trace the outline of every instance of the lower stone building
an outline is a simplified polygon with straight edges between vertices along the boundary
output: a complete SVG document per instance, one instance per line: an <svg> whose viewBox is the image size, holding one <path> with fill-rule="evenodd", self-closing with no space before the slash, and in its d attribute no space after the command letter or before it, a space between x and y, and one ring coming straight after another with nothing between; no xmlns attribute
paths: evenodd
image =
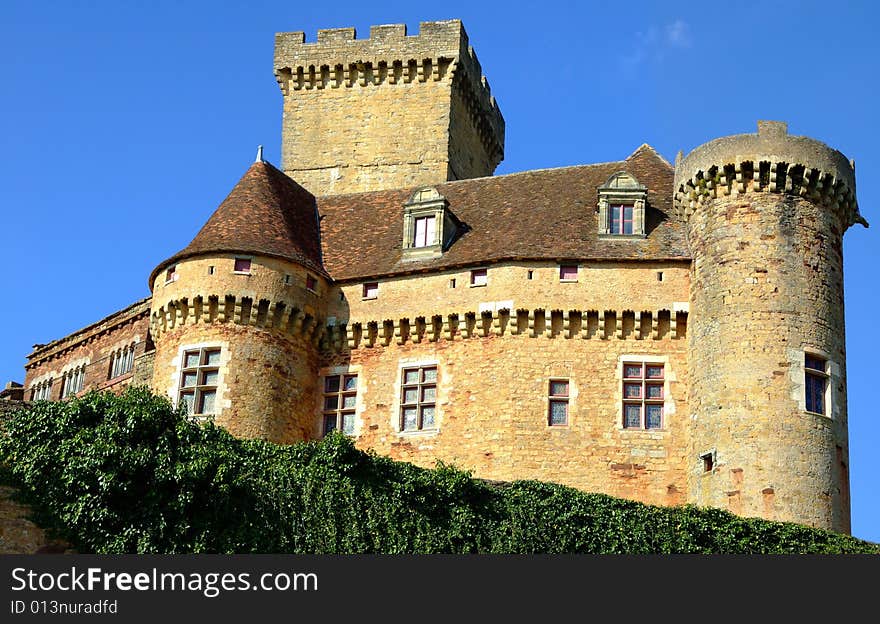
<svg viewBox="0 0 880 624"><path fill-rule="evenodd" d="M842 154L813 139L789 135L785 123L759 122L758 132L713 140L671 164L646 144L621 161L493 176L503 153L504 121L459 21L422 23L420 36L408 36L404 26L375 26L369 39L356 39L352 28L320 32L316 43L306 43L301 32L277 35L275 70L284 98L283 164L278 168L258 157L186 248L158 264L148 279L152 295L67 337L34 348L26 366L25 399L57 400L88 391L143 383L239 436L289 443L318 438L338 428L364 448L427 467L442 459L490 480L539 479L650 503L713 505L738 513L849 531L848 454L841 244L844 230L859 221L853 166Z"/></svg>

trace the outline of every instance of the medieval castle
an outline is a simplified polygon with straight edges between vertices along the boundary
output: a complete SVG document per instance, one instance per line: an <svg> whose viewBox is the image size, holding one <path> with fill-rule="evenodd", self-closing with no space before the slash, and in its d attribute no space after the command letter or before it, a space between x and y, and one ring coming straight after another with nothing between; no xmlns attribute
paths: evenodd
<svg viewBox="0 0 880 624"><path fill-rule="evenodd" d="M429 467L439 458L490 480L539 479L655 504L694 504L848 532L850 519L842 261L842 234L854 223L866 224L858 212L853 164L838 151L807 137L788 135L786 123L758 121L757 132L712 140L671 164L646 144L622 161L492 176L504 153L504 121L460 21L422 22L418 36L408 35L404 25L374 26L368 39L356 39L354 29L323 30L308 44L302 31L276 34L274 71L284 98L281 168L257 158L185 250L158 262L148 281L152 295L51 344L36 345L26 364L25 400L57 400L91 390L146 383L200 417L210 417L236 435L288 443L342 430L364 448Z"/></svg>

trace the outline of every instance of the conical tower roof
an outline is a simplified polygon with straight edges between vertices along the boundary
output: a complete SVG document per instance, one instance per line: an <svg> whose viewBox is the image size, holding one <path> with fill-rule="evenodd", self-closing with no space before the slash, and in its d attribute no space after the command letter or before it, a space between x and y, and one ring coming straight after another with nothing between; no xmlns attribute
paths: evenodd
<svg viewBox="0 0 880 624"><path fill-rule="evenodd" d="M165 267L193 256L217 252L261 255L289 260L327 277L322 261L317 207L315 197L285 174L270 164L259 159L248 170L186 248L159 264L150 275L151 289L158 273Z"/></svg>

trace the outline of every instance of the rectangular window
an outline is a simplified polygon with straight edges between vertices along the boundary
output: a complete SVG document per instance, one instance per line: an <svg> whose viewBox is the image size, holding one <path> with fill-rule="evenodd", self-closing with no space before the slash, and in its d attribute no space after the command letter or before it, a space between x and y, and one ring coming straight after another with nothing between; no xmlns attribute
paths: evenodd
<svg viewBox="0 0 880 624"><path fill-rule="evenodd" d="M176 265L170 267L166 270L166 274L165 283L168 284L177 281L178 275L176 269Z"/></svg>
<svg viewBox="0 0 880 624"><path fill-rule="evenodd" d="M825 415L826 413L825 397L828 378L827 367L827 361L817 356L805 354L805 378L806 410L813 413Z"/></svg>
<svg viewBox="0 0 880 624"><path fill-rule="evenodd" d="M370 282L363 285L363 299L374 299L378 297L378 282Z"/></svg>
<svg viewBox="0 0 880 624"><path fill-rule="evenodd" d="M578 273L578 265L560 265L559 275L560 281L577 281Z"/></svg>
<svg viewBox="0 0 880 624"><path fill-rule="evenodd" d="M307 275L306 280L306 288L313 291L316 291L317 282L316 278L310 275Z"/></svg>
<svg viewBox="0 0 880 624"><path fill-rule="evenodd" d="M471 286L483 286L487 285L487 269L476 269L471 271L470 278L470 282Z"/></svg>
<svg viewBox="0 0 880 624"><path fill-rule="evenodd" d="M400 431L434 430L436 426L435 420L437 381L438 377L436 364L402 369L402 380L400 416Z"/></svg>
<svg viewBox="0 0 880 624"><path fill-rule="evenodd" d="M427 247L435 244L436 226L436 216L427 216L425 217L419 217L415 218L415 235L413 243L413 247Z"/></svg>
<svg viewBox="0 0 880 624"><path fill-rule="evenodd" d="M347 435L353 435L358 378L357 374L345 374L324 376L323 399L322 404L323 432L325 436L334 430L340 430Z"/></svg>
<svg viewBox="0 0 880 624"><path fill-rule="evenodd" d="M563 426L568 425L569 391L569 380L550 380L549 385L549 395L548 424L551 426Z"/></svg>
<svg viewBox="0 0 880 624"><path fill-rule="evenodd" d="M633 205L613 205L610 210L611 222L610 232L613 234L633 234Z"/></svg>
<svg viewBox="0 0 880 624"><path fill-rule="evenodd" d="M242 258L236 257L234 261L234 272L239 273L243 273L250 274L251 270L251 258Z"/></svg>
<svg viewBox="0 0 880 624"><path fill-rule="evenodd" d="M214 414L216 410L216 397L219 374L220 348L199 348L185 351L183 355L183 366L181 371L178 398L178 404L184 404L187 408L187 412L191 415L205 416Z"/></svg>
<svg viewBox="0 0 880 624"><path fill-rule="evenodd" d="M664 364L637 362L625 362L623 365L622 402L623 427L629 429L663 429L664 374Z"/></svg>

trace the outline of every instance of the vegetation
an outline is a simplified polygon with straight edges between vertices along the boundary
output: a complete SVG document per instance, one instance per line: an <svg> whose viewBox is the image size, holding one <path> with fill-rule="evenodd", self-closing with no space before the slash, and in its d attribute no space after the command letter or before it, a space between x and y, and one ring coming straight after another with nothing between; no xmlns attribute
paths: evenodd
<svg viewBox="0 0 880 624"><path fill-rule="evenodd" d="M740 518L722 510L655 507L533 480L496 485L472 478L468 473L443 464L427 470L356 449L351 439L335 434L323 440L286 446L234 438L217 425L197 423L145 388L129 388L122 396L95 392L64 402L38 402L7 419L0 441L0 456L9 479L21 487L41 524L56 531L82 552L109 553L844 553L880 553L880 546L839 534L792 524Z"/></svg>

